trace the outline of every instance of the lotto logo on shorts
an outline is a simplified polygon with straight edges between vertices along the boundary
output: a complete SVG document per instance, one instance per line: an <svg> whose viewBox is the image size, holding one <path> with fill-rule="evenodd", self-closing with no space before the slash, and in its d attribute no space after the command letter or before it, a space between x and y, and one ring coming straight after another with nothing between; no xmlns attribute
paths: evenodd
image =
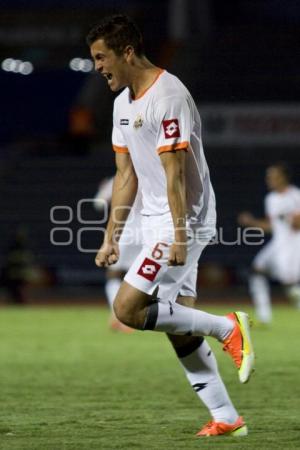
<svg viewBox="0 0 300 450"><path fill-rule="evenodd" d="M165 120L162 122L164 130L165 138L175 138L180 137L180 131L179 126L178 119L172 119L168 120Z"/></svg>
<svg viewBox="0 0 300 450"><path fill-rule="evenodd" d="M150 281L154 281L155 278L157 274L161 267L161 265L151 259L145 258L137 273L138 274L143 277L149 280Z"/></svg>

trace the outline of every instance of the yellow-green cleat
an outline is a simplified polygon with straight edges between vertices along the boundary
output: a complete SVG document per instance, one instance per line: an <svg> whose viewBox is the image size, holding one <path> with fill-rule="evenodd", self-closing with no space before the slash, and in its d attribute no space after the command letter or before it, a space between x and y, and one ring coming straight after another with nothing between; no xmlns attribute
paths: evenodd
<svg viewBox="0 0 300 450"><path fill-rule="evenodd" d="M224 341L223 350L229 353L234 361L235 364L238 368L239 379L241 383L246 383L249 379L254 369L254 365L255 357L250 335L250 323L248 314L241 312L234 312L227 315L228 318L234 322L234 327L231 333Z"/></svg>

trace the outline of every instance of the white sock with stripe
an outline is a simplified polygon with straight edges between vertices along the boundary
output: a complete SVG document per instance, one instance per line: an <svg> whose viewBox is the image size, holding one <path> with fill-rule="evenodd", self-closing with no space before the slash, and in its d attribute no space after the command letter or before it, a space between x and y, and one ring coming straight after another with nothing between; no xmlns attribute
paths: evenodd
<svg viewBox="0 0 300 450"><path fill-rule="evenodd" d="M199 398L209 410L213 420L217 422L234 423L238 419L238 414L230 399L225 386L219 374L216 359L208 343L200 337L197 348L190 353L188 348L178 349L177 354L184 370L187 378L189 382ZM186 349L188 354L184 355Z"/></svg>
<svg viewBox="0 0 300 450"><path fill-rule="evenodd" d="M169 302L169 304L159 302L149 305L147 317L145 322L144 329L149 329L179 335L210 336L214 337L220 341L223 341L230 333L233 329L234 325L231 320L224 316L219 316L211 314L178 304Z"/></svg>

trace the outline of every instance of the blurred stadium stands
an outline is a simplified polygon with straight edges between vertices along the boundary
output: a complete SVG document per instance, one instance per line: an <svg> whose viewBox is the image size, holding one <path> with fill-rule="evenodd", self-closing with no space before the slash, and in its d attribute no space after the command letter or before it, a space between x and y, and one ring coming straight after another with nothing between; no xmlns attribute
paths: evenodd
<svg viewBox="0 0 300 450"><path fill-rule="evenodd" d="M70 133L70 113L77 104L82 105L81 95L87 81L94 77L89 73L70 70L69 63L73 57L89 58L84 35L102 14L113 11L127 12L135 17L143 30L150 59L178 75L190 89L198 103L203 119L204 143L217 198L219 226L224 228L225 241L234 241L236 237L236 217L239 210L247 209L263 215L264 174L265 166L275 160L284 159L294 168L295 182L300 182L299 137L300 128L299 87L300 59L300 7L295 1L259 0L202 1L202 9L193 1L90 1L82 9L82 1L66 0L63 7L58 1L12 0L3 3L0 21L0 61L10 58L32 62L34 69L28 76L0 69L1 96L0 109L0 200L1 218L0 267L5 264L5 252L19 225L25 226L29 233L30 247L38 264L50 272L52 284L89 286L103 283L103 273L94 267L92 250L100 245L99 233L90 225L81 238L87 253L78 252L76 241L80 224L76 217L77 203L83 198L93 198L100 180L114 173L113 155L109 143L112 99L103 90L104 86L99 78L99 91L93 95L101 100L90 105L95 119L91 134L82 139ZM213 264L226 272L224 284L242 284L245 271L258 248L252 246L214 245L207 250L202 261L203 266ZM252 141L245 138L246 131L231 130L231 137L225 140L233 105L245 108L235 113L235 123L241 115L251 113L253 105L256 109L248 123ZM50 209L54 206L66 206L73 209L75 216L70 224L54 225L50 220ZM73 234L70 245L52 245L49 239L53 226L70 228ZM97 214L89 203L83 209L88 220L97 220ZM56 234L57 240L66 240L66 235ZM175 26L184 17L183 26Z"/></svg>

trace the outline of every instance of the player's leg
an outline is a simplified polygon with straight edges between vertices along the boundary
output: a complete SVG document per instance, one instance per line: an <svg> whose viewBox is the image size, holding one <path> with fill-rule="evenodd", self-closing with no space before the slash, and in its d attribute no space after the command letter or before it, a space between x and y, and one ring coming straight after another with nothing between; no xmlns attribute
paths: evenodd
<svg viewBox="0 0 300 450"><path fill-rule="evenodd" d="M291 238L289 243L285 243L285 245L282 250L278 259L278 279L282 284L284 286L286 295L293 305L298 309L300 309L300 258L299 237L297 236L293 239Z"/></svg>
<svg viewBox="0 0 300 450"><path fill-rule="evenodd" d="M194 241L189 241L187 262L184 266L168 267L168 246L163 247L162 255L158 262L153 257L153 252L146 246L142 251L131 267L121 286L114 304L115 313L119 320L127 325L138 329L160 331L177 335L212 336L225 344L224 349L228 351L234 360L239 370L240 381L244 383L249 379L254 361L254 355L250 339L247 315L240 313L233 314L228 317L211 314L175 303L179 290L191 268L195 266L205 245L201 245ZM158 302L153 300L152 294L160 282L168 286L165 296Z"/></svg>
<svg viewBox="0 0 300 450"><path fill-rule="evenodd" d="M272 264L276 258L276 256L273 243L271 242L264 247L256 256L253 262L253 267L252 272L249 278L249 290L255 310L256 316L259 322L266 324L270 323L272 319L272 309L270 289L267 273L272 272Z"/></svg>
<svg viewBox="0 0 300 450"><path fill-rule="evenodd" d="M180 287L181 279L185 278L187 267L181 266L169 268L166 261L159 264L149 258L148 248L143 250L135 261L126 275L115 300L114 304L114 308L117 318L127 325L142 330L146 329L165 332L180 335L210 336L214 337L220 341L224 341L226 337L230 334L234 326L231 320L226 317L214 315L175 303ZM152 294L162 280L170 287L167 292L168 297L160 298L160 302L154 301ZM201 251L199 251L194 261L197 261ZM169 277L168 272L173 272ZM156 270L159 265L159 271Z"/></svg>
<svg viewBox="0 0 300 450"><path fill-rule="evenodd" d="M267 275L263 272L258 271L254 268L249 278L249 289L252 300L254 307L256 316L258 321L263 324L267 324L271 323L272 319L272 309L270 287Z"/></svg>
<svg viewBox="0 0 300 450"><path fill-rule="evenodd" d="M162 230L164 240L159 245L149 237L151 228L147 228L149 240L131 266L124 279L114 304L116 316L124 323L137 329L148 329L182 335L188 334L202 336L213 336L222 342L233 329L232 321L226 317L213 315L174 303L178 295L180 289L188 275L189 271L194 269L206 244L201 244L191 238L188 242L187 261L184 266L168 267L169 248L172 241L167 228ZM152 294L157 287L162 285L164 288L160 302L153 302ZM155 219L149 222L150 227L155 225Z"/></svg>
<svg viewBox="0 0 300 450"><path fill-rule="evenodd" d="M236 422L238 418L238 414L231 401L221 378L218 369L216 359L208 343L203 337L168 335L167 335L177 355L189 382L199 398L208 409L214 421L232 424ZM194 308L196 300L194 297L178 297L177 303Z"/></svg>
<svg viewBox="0 0 300 450"><path fill-rule="evenodd" d="M221 435L226 431L239 428L240 435L247 435L247 428L242 418L240 418L231 401L218 371L217 363L214 355L206 340L202 337L184 336L169 335L167 336L171 342L185 373L188 380L199 398L208 409L212 418L210 425L210 433L212 430L211 422L215 428L222 423L222 428L215 429L216 434ZM192 308L196 307L198 265L195 266L188 275L180 290L180 294L176 301L181 304ZM197 435L202 436L204 430L207 435L206 425Z"/></svg>

